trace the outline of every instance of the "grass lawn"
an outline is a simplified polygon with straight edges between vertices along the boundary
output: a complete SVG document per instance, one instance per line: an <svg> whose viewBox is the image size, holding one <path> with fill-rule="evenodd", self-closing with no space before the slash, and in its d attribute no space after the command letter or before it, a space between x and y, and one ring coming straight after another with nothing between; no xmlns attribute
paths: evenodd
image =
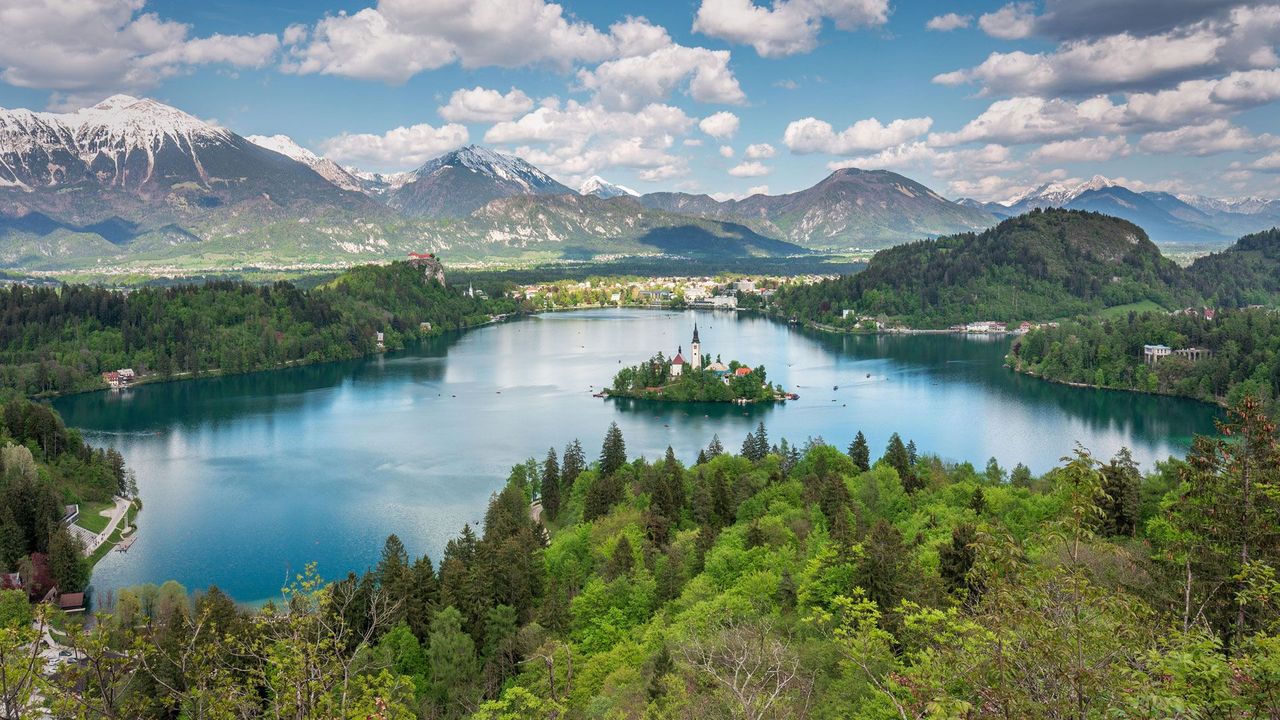
<svg viewBox="0 0 1280 720"><path fill-rule="evenodd" d="M137 505L133 504L126 512L125 516L117 526L109 538L92 553L89 558L91 565L96 565L109 552L116 547L122 539L124 530L133 525L138 511Z"/></svg>
<svg viewBox="0 0 1280 720"><path fill-rule="evenodd" d="M95 534L100 533L106 528L110 518L98 514L114 507L114 502L82 502L80 506L80 514L75 524Z"/></svg>
<svg viewBox="0 0 1280 720"><path fill-rule="evenodd" d="M1144 300L1138 302L1115 306L1104 309L1098 312L1097 316L1104 318L1115 318L1127 316L1131 312L1143 313L1150 312L1168 313L1166 309L1154 302L1149 300Z"/></svg>

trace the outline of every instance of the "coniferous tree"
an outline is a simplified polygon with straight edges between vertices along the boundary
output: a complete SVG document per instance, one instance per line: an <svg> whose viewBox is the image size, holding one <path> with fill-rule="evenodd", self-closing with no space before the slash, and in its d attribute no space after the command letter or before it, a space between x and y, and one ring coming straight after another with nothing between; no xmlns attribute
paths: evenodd
<svg viewBox="0 0 1280 720"><path fill-rule="evenodd" d="M90 571L88 560L84 556L84 546L80 540L71 534L67 527L59 526L50 537L48 545L48 560L50 572L60 591L64 593L82 592L88 583Z"/></svg>
<svg viewBox="0 0 1280 720"><path fill-rule="evenodd" d="M423 555L414 561L409 573L411 591L409 595L405 616L406 621L414 636L421 640L427 640L430 624L433 617L439 593L439 584L430 557Z"/></svg>
<svg viewBox="0 0 1280 720"><path fill-rule="evenodd" d="M576 439L566 447L563 456L563 461L561 465L561 480L566 492L572 487L579 474L586 469L585 455L580 442Z"/></svg>
<svg viewBox="0 0 1280 720"><path fill-rule="evenodd" d="M939 572L948 591L955 593L964 590L969 593L968 602L971 604L977 600L974 586L968 576L976 559L977 532L972 524L964 523L953 529L951 542L939 548Z"/></svg>
<svg viewBox="0 0 1280 720"><path fill-rule="evenodd" d="M412 588L412 581L408 555L401 540L394 534L390 534L385 542L381 557L375 571L375 579L388 601L391 612L388 620L389 624L395 624L406 617Z"/></svg>
<svg viewBox="0 0 1280 720"><path fill-rule="evenodd" d="M755 460L762 460L769 452L770 447L768 437L764 423L761 421L758 425L755 434L755 446L759 455Z"/></svg>
<svg viewBox="0 0 1280 720"><path fill-rule="evenodd" d="M1030 488L1033 478L1030 469L1022 463L1017 463L1010 474L1010 484L1015 487L1024 488Z"/></svg>
<svg viewBox="0 0 1280 720"><path fill-rule="evenodd" d="M754 461L763 454L757 448L755 433L748 432L744 439L740 453L743 458Z"/></svg>
<svg viewBox="0 0 1280 720"><path fill-rule="evenodd" d="M898 433L892 433L882 460L897 471L903 486L908 492L914 492L918 486L907 448L903 443Z"/></svg>
<svg viewBox="0 0 1280 720"><path fill-rule="evenodd" d="M916 444L914 440L910 440L907 445L906 448L908 460L908 464L913 468L918 464L918 452Z"/></svg>
<svg viewBox="0 0 1280 720"><path fill-rule="evenodd" d="M627 536L623 534L619 538L605 568L605 577L611 579L629 576L634 566L633 548Z"/></svg>
<svg viewBox="0 0 1280 720"><path fill-rule="evenodd" d="M1106 495L1099 503L1104 514L1101 531L1105 535L1121 535L1132 536L1136 534L1140 518L1141 506L1140 492L1142 477L1139 469L1128 448L1122 448L1110 462L1102 467L1103 479L1103 490Z"/></svg>
<svg viewBox="0 0 1280 720"><path fill-rule="evenodd" d="M555 449L550 447L542 468L541 493L541 500L543 511L549 520L555 520L560 511L561 501L561 477Z"/></svg>
<svg viewBox="0 0 1280 720"><path fill-rule="evenodd" d="M702 465L709 461L708 460L707 454L705 449L700 449L696 458L695 465Z"/></svg>
<svg viewBox="0 0 1280 720"><path fill-rule="evenodd" d="M592 481L585 494L583 502L583 520L588 522L607 515L612 507L622 498L624 490L622 479L616 474L602 475L598 476Z"/></svg>
<svg viewBox="0 0 1280 720"><path fill-rule="evenodd" d="M610 476L617 472L627 461L625 442L621 431L616 422L612 422L608 430L603 443L599 462L601 476Z"/></svg>
<svg viewBox="0 0 1280 720"><path fill-rule="evenodd" d="M848 454L853 461L855 467L861 472L867 472L870 468L870 453L868 443L863 433L860 429L855 436L848 449Z"/></svg>
<svg viewBox="0 0 1280 720"><path fill-rule="evenodd" d="M908 585L908 571L911 555L903 540L901 533L897 528L882 519L875 522L863 543L863 557L856 572L857 583L866 593L868 598L875 601L883 611L888 612L895 608L906 593Z"/></svg>
<svg viewBox="0 0 1280 720"><path fill-rule="evenodd" d="M472 697L476 666L475 647L472 638L462 630L463 614L456 608L449 606L437 613L431 625L427 652L431 692L437 708L444 717L457 718L464 715Z"/></svg>
<svg viewBox="0 0 1280 720"><path fill-rule="evenodd" d="M723 454L724 452L724 448L717 434L714 434L707 448L707 456L710 460Z"/></svg>

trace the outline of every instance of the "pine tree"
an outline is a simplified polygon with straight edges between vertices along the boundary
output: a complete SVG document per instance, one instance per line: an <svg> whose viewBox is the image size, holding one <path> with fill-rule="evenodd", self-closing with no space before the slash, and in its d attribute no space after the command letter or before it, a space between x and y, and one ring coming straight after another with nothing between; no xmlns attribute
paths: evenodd
<svg viewBox="0 0 1280 720"><path fill-rule="evenodd" d="M876 602L884 613L893 610L904 596L908 586L908 572L912 554L905 545L900 531L885 520L878 520L872 527L863 544L863 557L856 574L856 582L866 593L868 598Z"/></svg>
<svg viewBox="0 0 1280 720"><path fill-rule="evenodd" d="M391 611L388 619L391 625L407 617L410 594L413 590L408 555L402 543L396 534L390 534L385 542L381 557L375 571L376 581L390 605Z"/></svg>
<svg viewBox="0 0 1280 720"><path fill-rule="evenodd" d="M976 601L975 589L968 576L976 559L976 549L977 533L973 525L966 523L953 528L951 542L939 548L939 573L948 591L955 593L965 589L969 594L967 599L970 604Z"/></svg>
<svg viewBox="0 0 1280 720"><path fill-rule="evenodd" d="M767 434L764 423L761 420L755 432L756 439L755 446L759 455L755 460L762 460L768 453L770 447Z"/></svg>
<svg viewBox="0 0 1280 720"><path fill-rule="evenodd" d="M427 652L431 693L437 708L447 717L461 717L470 703L476 667L474 641L462 629L463 614L456 608L449 606L437 613L431 625Z"/></svg>
<svg viewBox="0 0 1280 720"><path fill-rule="evenodd" d="M981 487L977 487L970 500L969 507L976 514L980 516L985 512L987 507L985 495Z"/></svg>
<svg viewBox="0 0 1280 720"><path fill-rule="evenodd" d="M82 592L89 581L90 567L83 553L84 547L80 540L71 534L67 527L59 526L51 535L48 544L48 561L51 574L61 593Z"/></svg>
<svg viewBox="0 0 1280 720"><path fill-rule="evenodd" d="M586 463L585 454L580 442L576 439L568 444L564 451L561 467L561 480L566 492L571 489L578 476L586 469Z"/></svg>
<svg viewBox="0 0 1280 720"><path fill-rule="evenodd" d="M1010 484L1015 487L1024 488L1029 488L1033 480L1032 474L1029 468L1021 463L1017 463L1010 474Z"/></svg>
<svg viewBox="0 0 1280 720"><path fill-rule="evenodd" d="M882 460L897 472L904 488L909 492L913 492L917 487L912 466L910 462L909 454L898 433L892 433Z"/></svg>
<svg viewBox="0 0 1280 720"><path fill-rule="evenodd" d="M724 453L724 448L717 434L713 434L713 437L707 448L707 458L712 459L721 455Z"/></svg>
<svg viewBox="0 0 1280 720"><path fill-rule="evenodd" d="M611 508L622 498L623 492L622 480L615 474L597 476L588 487L583 500L583 520L589 522L608 514Z"/></svg>
<svg viewBox="0 0 1280 720"><path fill-rule="evenodd" d="M629 576L634 566L633 548L627 536L623 533L616 542L613 552L606 565L604 574L607 579L614 579Z"/></svg>
<svg viewBox="0 0 1280 720"><path fill-rule="evenodd" d="M906 448L909 465L913 468L918 464L918 453L916 444L914 440L910 440L908 443Z"/></svg>
<svg viewBox="0 0 1280 720"><path fill-rule="evenodd" d="M1101 532L1106 535L1119 535L1132 536L1136 534L1139 521L1141 500L1140 489L1142 478L1140 471L1128 448L1122 448L1107 465L1102 467L1103 479L1103 489L1107 496L1099 502L1104 514Z"/></svg>
<svg viewBox="0 0 1280 720"><path fill-rule="evenodd" d="M859 430L850 445L847 451L855 466L861 472L867 472L870 468L870 455L868 443L862 431Z"/></svg>
<svg viewBox="0 0 1280 720"><path fill-rule="evenodd" d="M541 500L543 511L548 519L554 520L559 513L561 505L561 477L555 449L550 448L543 464L541 486Z"/></svg>
<svg viewBox="0 0 1280 720"><path fill-rule="evenodd" d="M439 584L430 558L425 555L415 560L409 572L410 590L405 616L406 621L414 636L424 641L428 638L429 629L434 613L439 594Z"/></svg>
<svg viewBox="0 0 1280 720"><path fill-rule="evenodd" d="M705 464L708 460L707 454L705 449L700 449L695 462L695 465L701 465Z"/></svg>
<svg viewBox="0 0 1280 720"><path fill-rule="evenodd" d="M600 458L600 476L611 476L626 464L627 460L625 443L621 431L616 422L612 422L607 432L602 447Z"/></svg>

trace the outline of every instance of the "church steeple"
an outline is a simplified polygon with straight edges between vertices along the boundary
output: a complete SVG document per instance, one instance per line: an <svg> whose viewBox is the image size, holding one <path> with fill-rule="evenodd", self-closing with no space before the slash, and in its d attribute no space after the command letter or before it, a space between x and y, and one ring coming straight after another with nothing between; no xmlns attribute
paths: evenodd
<svg viewBox="0 0 1280 720"><path fill-rule="evenodd" d="M699 335L698 331L697 324L695 323L692 340L693 343L699 343Z"/></svg>
<svg viewBox="0 0 1280 720"><path fill-rule="evenodd" d="M700 341L696 322L695 324L691 346L691 354L690 363L693 370L700 370L702 363L702 355Z"/></svg>

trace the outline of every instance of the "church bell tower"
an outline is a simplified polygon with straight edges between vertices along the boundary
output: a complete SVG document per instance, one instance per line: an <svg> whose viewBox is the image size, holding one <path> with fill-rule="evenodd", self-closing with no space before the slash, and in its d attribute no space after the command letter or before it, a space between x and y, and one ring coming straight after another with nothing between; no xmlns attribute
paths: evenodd
<svg viewBox="0 0 1280 720"><path fill-rule="evenodd" d="M702 360L702 355L700 341L696 323L695 322L691 345L691 354L690 363L693 371L701 370Z"/></svg>

